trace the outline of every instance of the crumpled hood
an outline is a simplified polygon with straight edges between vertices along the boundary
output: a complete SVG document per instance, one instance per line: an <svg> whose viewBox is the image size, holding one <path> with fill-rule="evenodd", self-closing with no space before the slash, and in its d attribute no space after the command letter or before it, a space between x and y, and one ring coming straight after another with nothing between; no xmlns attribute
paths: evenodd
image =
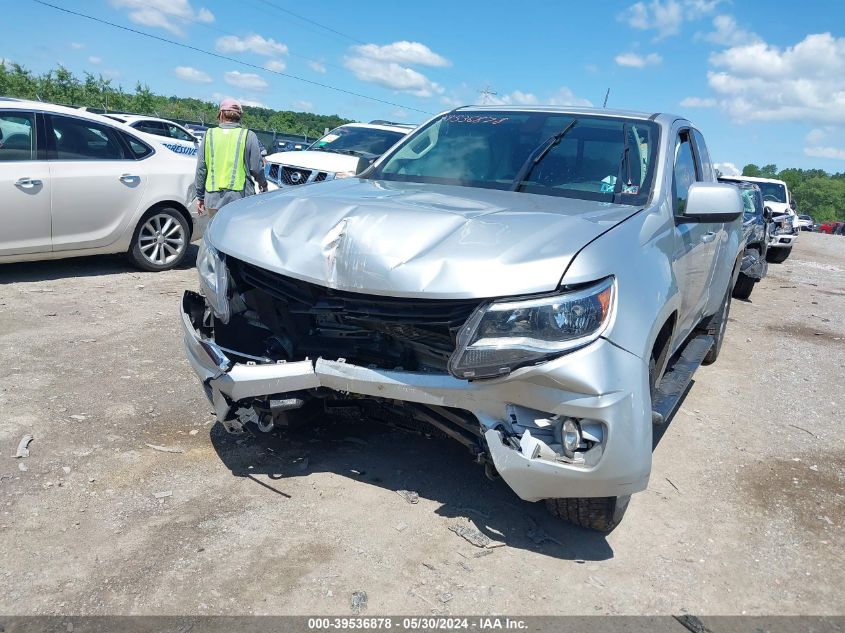
<svg viewBox="0 0 845 633"><path fill-rule="evenodd" d="M465 187L380 181L352 178L296 188L248 198L227 205L215 216L206 233L212 245L227 255L294 278L340 290L399 297L456 298L485 298L554 291L574 254L596 237L638 211L637 207L530 194Z"/></svg>

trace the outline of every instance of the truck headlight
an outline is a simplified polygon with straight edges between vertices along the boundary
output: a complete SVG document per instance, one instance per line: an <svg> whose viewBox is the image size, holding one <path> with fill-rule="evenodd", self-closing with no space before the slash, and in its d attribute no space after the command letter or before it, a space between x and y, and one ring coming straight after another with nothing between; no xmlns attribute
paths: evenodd
<svg viewBox="0 0 845 633"><path fill-rule="evenodd" d="M540 362L587 344L600 336L610 319L615 299L615 282L612 276L588 287L544 297L513 301L507 300L496 301L479 307L471 316L458 334L456 350L449 359L449 372L459 378L486 378L504 375L521 366Z"/></svg>
<svg viewBox="0 0 845 633"><path fill-rule="evenodd" d="M224 323L228 322L230 314L229 302L227 297L228 281L228 272L222 255L210 244L205 236L200 244L196 263L199 279L200 290L207 300L217 318Z"/></svg>

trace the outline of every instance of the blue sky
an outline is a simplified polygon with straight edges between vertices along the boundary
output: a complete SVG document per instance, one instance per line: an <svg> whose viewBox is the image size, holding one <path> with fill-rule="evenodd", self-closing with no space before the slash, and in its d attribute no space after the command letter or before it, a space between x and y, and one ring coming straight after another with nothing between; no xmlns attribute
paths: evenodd
<svg viewBox="0 0 845 633"><path fill-rule="evenodd" d="M72 71L101 73L130 90L140 80L156 92L215 100L229 96L279 109L306 110L364 120L379 118L417 122L454 105L486 102L507 104L544 103L600 105L609 87L609 107L678 112L693 120L706 135L714 161L741 166L749 162L845 171L845 3L841 0L766 1L728 0L657 0L606 2L546 2L527 5L496 0L452 2L379 2L260 0L48 0L57 5L233 58L219 59L66 14L27 0L6 5L4 35L0 44L0 57L42 72L60 63ZM390 105L324 88L272 73L266 67L399 105ZM496 94L483 97L479 91L487 87Z"/></svg>

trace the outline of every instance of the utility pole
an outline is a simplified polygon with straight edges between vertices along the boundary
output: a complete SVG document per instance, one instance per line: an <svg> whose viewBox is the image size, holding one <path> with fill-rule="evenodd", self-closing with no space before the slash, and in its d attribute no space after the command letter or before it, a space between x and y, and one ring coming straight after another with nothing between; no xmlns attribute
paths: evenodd
<svg viewBox="0 0 845 633"><path fill-rule="evenodd" d="M497 95L497 92L492 91L491 87L489 85L478 91L481 96L481 105L485 105L485 104L489 103L490 98Z"/></svg>
<svg viewBox="0 0 845 633"><path fill-rule="evenodd" d="M610 90L609 86L608 88L605 95L603 104L603 108L605 108L607 107L607 103L610 91Z"/></svg>

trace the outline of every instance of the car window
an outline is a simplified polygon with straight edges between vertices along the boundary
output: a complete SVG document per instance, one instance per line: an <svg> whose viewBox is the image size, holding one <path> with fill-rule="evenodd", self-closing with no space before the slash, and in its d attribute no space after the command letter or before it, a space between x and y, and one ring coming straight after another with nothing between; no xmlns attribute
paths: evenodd
<svg viewBox="0 0 845 633"><path fill-rule="evenodd" d="M140 159L152 154L153 150L147 145L131 135L121 131L121 133L134 158Z"/></svg>
<svg viewBox="0 0 845 633"><path fill-rule="evenodd" d="M34 114L20 111L0 112L0 161L18 161L35 160Z"/></svg>
<svg viewBox="0 0 845 633"><path fill-rule="evenodd" d="M368 173L368 178L518 191L526 193L635 205L642 204L648 199L653 178L658 132L657 126L649 121L597 116L582 116L553 112L465 111L445 114L417 131L395 148L383 162Z"/></svg>
<svg viewBox="0 0 845 633"><path fill-rule="evenodd" d="M142 120L133 124L132 127L142 132L165 137L169 136L165 127L161 122L149 120Z"/></svg>
<svg viewBox="0 0 845 633"><path fill-rule="evenodd" d="M116 160L125 159L123 147L119 139L118 132L114 129L96 122L76 118L57 115L50 115L51 125L55 140L56 158L60 160Z"/></svg>
<svg viewBox="0 0 845 633"><path fill-rule="evenodd" d="M703 137L698 130L692 130L693 139L694 138L699 160L700 166L701 179L705 181L715 181L715 175L710 158L709 152Z"/></svg>
<svg viewBox="0 0 845 633"><path fill-rule="evenodd" d="M174 139L193 142L194 138L183 130L177 126L172 124L163 124L169 137Z"/></svg>
<svg viewBox="0 0 845 633"><path fill-rule="evenodd" d="M676 217L684 214L690 186L699 179L691 142L689 131L684 129L678 136L675 144L673 178L673 209Z"/></svg>

